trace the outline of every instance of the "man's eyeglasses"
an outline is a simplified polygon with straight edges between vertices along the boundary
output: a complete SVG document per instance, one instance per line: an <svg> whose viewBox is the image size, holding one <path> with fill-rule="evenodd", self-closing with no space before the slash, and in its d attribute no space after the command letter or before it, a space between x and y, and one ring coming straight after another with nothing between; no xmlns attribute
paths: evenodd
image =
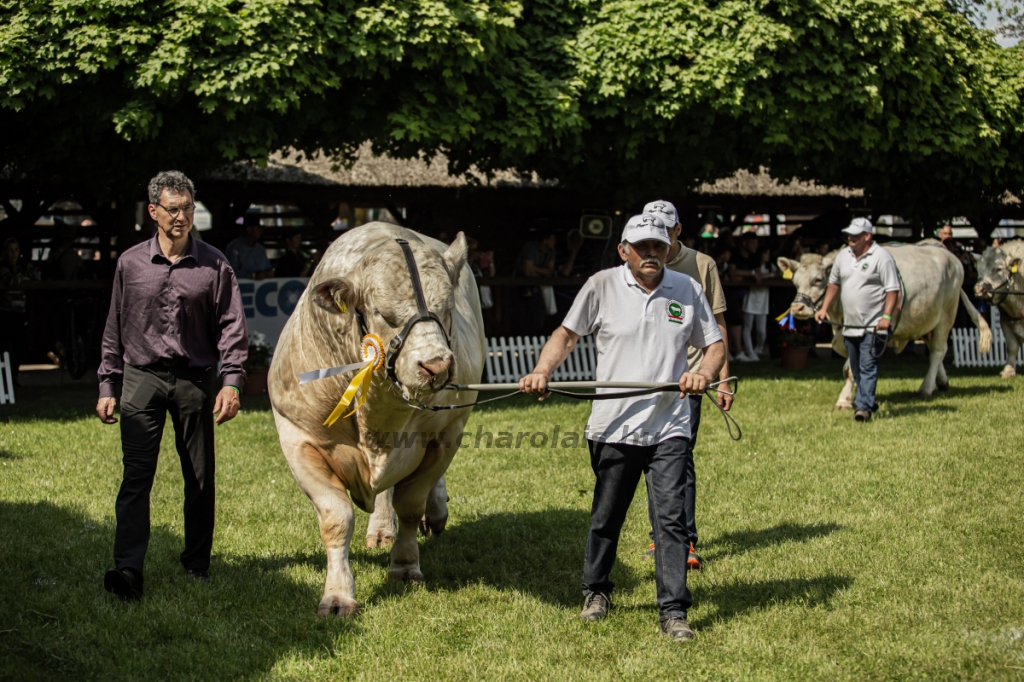
<svg viewBox="0 0 1024 682"><path fill-rule="evenodd" d="M190 205L179 207L168 208L158 203L156 205L165 210L172 218L177 218L183 211L186 216L194 215L195 210L195 205Z"/></svg>

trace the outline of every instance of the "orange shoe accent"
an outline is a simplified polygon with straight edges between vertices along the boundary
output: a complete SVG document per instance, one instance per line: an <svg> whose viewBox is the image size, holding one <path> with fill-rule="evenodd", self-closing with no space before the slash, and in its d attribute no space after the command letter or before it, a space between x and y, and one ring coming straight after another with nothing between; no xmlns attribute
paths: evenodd
<svg viewBox="0 0 1024 682"><path fill-rule="evenodd" d="M687 566L688 570L700 570L702 567L702 560L695 552L695 548L692 542L689 545L689 553L687 561Z"/></svg>

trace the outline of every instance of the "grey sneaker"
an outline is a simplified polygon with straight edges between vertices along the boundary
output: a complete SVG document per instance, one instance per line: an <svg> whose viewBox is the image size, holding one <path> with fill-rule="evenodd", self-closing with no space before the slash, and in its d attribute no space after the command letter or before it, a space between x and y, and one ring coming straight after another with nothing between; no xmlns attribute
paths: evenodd
<svg viewBox="0 0 1024 682"><path fill-rule="evenodd" d="M871 417L871 413L869 410L865 410L856 410L854 414L854 420L861 422L865 422L870 421Z"/></svg>
<svg viewBox="0 0 1024 682"><path fill-rule="evenodd" d="M581 619L586 622L596 622L606 617L611 606L611 604L609 596L601 593L593 592L586 596L583 609L580 614Z"/></svg>
<svg viewBox="0 0 1024 682"><path fill-rule="evenodd" d="M673 618L661 623L661 630L664 635L675 641L679 642L692 641L695 637L695 633L690 627L685 618Z"/></svg>

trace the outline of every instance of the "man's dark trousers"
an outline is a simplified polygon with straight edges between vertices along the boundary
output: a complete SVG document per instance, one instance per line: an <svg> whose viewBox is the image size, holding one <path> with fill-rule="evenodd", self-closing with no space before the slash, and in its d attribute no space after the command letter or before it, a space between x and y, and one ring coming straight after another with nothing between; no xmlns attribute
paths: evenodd
<svg viewBox="0 0 1024 682"><path fill-rule="evenodd" d="M586 546L583 589L585 595L596 592L610 595L615 585L610 579L610 573L615 561L620 532L641 475L646 476L651 502L656 549L655 554L656 583L660 622L675 618L685 618L693 600L686 584L686 568L688 545L683 496L679 494L685 482L685 459L690 447L688 438L671 438L660 443L648 446L589 441L592 465L596 478L590 530Z"/></svg>
<svg viewBox="0 0 1024 682"><path fill-rule="evenodd" d="M879 373L880 358L873 355L881 356L884 351L888 337L874 334L869 331L861 337L845 337L844 341L848 352L850 367L856 384L855 409L876 412L878 408L876 397L876 390Z"/></svg>
<svg viewBox="0 0 1024 682"><path fill-rule="evenodd" d="M688 541L696 547L698 543L698 534L695 519L695 499L696 495L695 468L693 453L697 438L701 415L702 395L692 395L688 397L690 404L690 426L691 436L685 462L685 483L683 489L683 499L686 516L686 525ZM654 514L652 504L652 494L648 487L648 512L650 524L652 529L650 535L651 541L655 542L654 531Z"/></svg>
<svg viewBox="0 0 1024 682"><path fill-rule="evenodd" d="M185 569L208 570L213 538L215 503L214 469L213 370L189 368L181 364L172 366L158 364L140 368L125 365L121 406L121 430L124 470L124 476L116 501L117 524L114 547L115 564L118 569L132 568L141 574L150 536L150 499L166 417L170 412L184 479L184 513L185 549L180 558Z"/></svg>

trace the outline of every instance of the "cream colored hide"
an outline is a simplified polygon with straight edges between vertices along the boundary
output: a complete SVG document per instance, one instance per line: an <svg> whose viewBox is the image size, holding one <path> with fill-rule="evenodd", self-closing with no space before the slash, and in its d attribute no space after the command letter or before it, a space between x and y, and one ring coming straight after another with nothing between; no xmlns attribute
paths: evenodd
<svg viewBox="0 0 1024 682"><path fill-rule="evenodd" d="M317 614L353 615L358 609L349 559L355 505L371 514L368 545L392 541L389 576L392 580L422 581L416 532L421 525L439 533L448 519L443 475L455 454L471 408L434 412L413 410L387 381L383 369L375 371L365 404L355 414L328 427L322 426L354 374L350 372L299 386L297 373L358 362L362 335L356 311L363 313L368 330L382 338L385 347L417 310L407 263L395 238L406 238L414 254L427 307L450 329L451 347L435 321L414 324L396 362L396 374L406 396L434 405L472 403L477 393L437 390L448 380L463 383L479 382L483 371L485 340L476 283L466 262L467 244L461 232L450 247L407 229L385 223L370 223L347 232L328 248L280 336L269 375L269 392L283 453L296 480L315 507L327 556L326 584ZM411 442L394 448L394 439L374 438L374 433L416 434Z"/></svg>
<svg viewBox="0 0 1024 682"><path fill-rule="evenodd" d="M991 345L991 333L987 324L961 290L963 270L958 260L944 248L933 243L882 247L895 258L905 289L905 298L897 329L889 344L893 355L900 353L908 343L918 339L925 339L929 352L929 367L918 393L925 397L931 396L935 389L946 390L949 383L942 362L946 352L948 337L956 316L958 300L962 300L973 322L980 330L979 349L981 353L988 353ZM823 300L831 269L839 250L826 255L804 254L799 261L781 257L777 261L780 268L794 271L793 282L799 294L803 294L813 301ZM852 409L855 389L848 359L843 369L845 382L834 409ZM794 301L790 310L797 319L810 319L816 312L810 306ZM841 300L838 295L828 311L828 320L841 324L843 320ZM841 356L848 357L841 330L835 327L832 346Z"/></svg>
<svg viewBox="0 0 1024 682"><path fill-rule="evenodd" d="M1015 364L1019 350L1024 341L1024 295L1001 295L993 291L997 289L1016 291L1024 291L1024 240L1015 240L999 246L986 249L978 263L978 281L975 287L975 295L980 299L992 302L1000 307L1000 324L1006 341L1008 363L999 374L1003 378L1010 378L1016 376Z"/></svg>

